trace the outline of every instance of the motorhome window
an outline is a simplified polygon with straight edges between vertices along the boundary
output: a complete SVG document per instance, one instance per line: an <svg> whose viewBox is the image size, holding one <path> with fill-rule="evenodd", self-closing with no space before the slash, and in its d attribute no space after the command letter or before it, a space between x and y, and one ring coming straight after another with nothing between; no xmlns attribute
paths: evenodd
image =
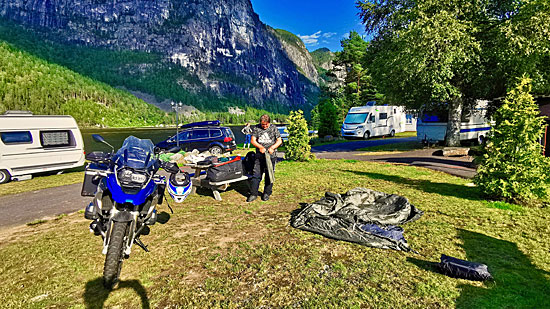
<svg viewBox="0 0 550 309"><path fill-rule="evenodd" d="M221 130L217 129L211 129L210 132L210 137L214 138L217 137L221 137L222 135L222 134Z"/></svg>
<svg viewBox="0 0 550 309"><path fill-rule="evenodd" d="M75 144L73 140L71 131L67 130L60 131L40 131L40 140L43 147L61 147L74 146Z"/></svg>
<svg viewBox="0 0 550 309"><path fill-rule="evenodd" d="M344 123L349 124L359 124L364 123L366 119L368 114L366 113L348 113L346 117Z"/></svg>
<svg viewBox="0 0 550 309"><path fill-rule="evenodd" d="M369 120L369 122L373 123L377 120L375 120L375 115L373 114L371 114Z"/></svg>
<svg viewBox="0 0 550 309"><path fill-rule="evenodd" d="M388 118L387 113L380 113L379 119L382 120L386 120Z"/></svg>
<svg viewBox="0 0 550 309"><path fill-rule="evenodd" d="M12 144L19 144L32 143L32 137L30 132L28 131L19 131L15 132L4 132L0 133L1 139L3 143L7 145Z"/></svg>
<svg viewBox="0 0 550 309"><path fill-rule="evenodd" d="M406 114L406 124L412 124L413 122L413 116L410 114Z"/></svg>
<svg viewBox="0 0 550 309"><path fill-rule="evenodd" d="M209 130L207 129L197 129L193 131L193 133L192 138L195 139L209 138Z"/></svg>
<svg viewBox="0 0 550 309"><path fill-rule="evenodd" d="M445 111L439 112L435 112L432 111L428 112L424 112L422 116L422 122L428 123L429 122L447 122L448 120L448 113Z"/></svg>

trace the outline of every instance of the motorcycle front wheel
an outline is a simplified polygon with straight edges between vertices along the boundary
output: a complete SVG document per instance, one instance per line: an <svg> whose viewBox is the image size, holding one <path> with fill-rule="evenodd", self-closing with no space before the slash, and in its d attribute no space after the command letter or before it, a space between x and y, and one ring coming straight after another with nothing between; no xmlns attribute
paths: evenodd
<svg viewBox="0 0 550 309"><path fill-rule="evenodd" d="M103 275L103 283L105 288L112 289L118 282L124 256L123 254L124 250L124 240L127 234L127 230L129 225L127 222L118 222L114 221L108 248L105 260Z"/></svg>

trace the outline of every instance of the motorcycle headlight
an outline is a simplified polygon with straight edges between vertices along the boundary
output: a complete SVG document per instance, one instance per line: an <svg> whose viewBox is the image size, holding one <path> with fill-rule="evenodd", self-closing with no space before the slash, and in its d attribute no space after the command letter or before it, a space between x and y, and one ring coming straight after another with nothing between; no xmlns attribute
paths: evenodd
<svg viewBox="0 0 550 309"><path fill-rule="evenodd" d="M147 175L141 173L137 173L131 170L126 169L122 169L118 174L118 178L121 183L129 183L142 184L146 182L148 178Z"/></svg>

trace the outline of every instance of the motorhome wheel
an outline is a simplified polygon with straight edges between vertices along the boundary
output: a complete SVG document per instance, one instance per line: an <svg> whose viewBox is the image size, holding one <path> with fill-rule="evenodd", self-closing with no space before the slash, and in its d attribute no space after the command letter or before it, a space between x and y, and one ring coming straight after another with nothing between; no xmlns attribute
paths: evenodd
<svg viewBox="0 0 550 309"><path fill-rule="evenodd" d="M363 138L365 139L369 139L370 135L370 132L369 131L365 131Z"/></svg>
<svg viewBox="0 0 550 309"><path fill-rule="evenodd" d="M395 135L395 130L392 129L389 135L391 136L389 137L394 137Z"/></svg>
<svg viewBox="0 0 550 309"><path fill-rule="evenodd" d="M0 184L9 182L11 178L11 176L7 170L0 170Z"/></svg>

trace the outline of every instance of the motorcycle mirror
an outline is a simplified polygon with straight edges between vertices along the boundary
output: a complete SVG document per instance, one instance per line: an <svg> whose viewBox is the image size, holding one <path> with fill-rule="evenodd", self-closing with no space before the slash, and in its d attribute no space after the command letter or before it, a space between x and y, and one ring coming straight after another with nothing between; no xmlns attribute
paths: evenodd
<svg viewBox="0 0 550 309"><path fill-rule="evenodd" d="M92 134L92 138L97 142L101 142L101 143L105 142L104 138L101 135L97 134Z"/></svg>
<svg viewBox="0 0 550 309"><path fill-rule="evenodd" d="M111 145L106 141L105 140L101 135L97 134L93 134L92 137L96 142L104 143L105 144L109 146L109 148L110 146L112 150L114 153L114 147Z"/></svg>

